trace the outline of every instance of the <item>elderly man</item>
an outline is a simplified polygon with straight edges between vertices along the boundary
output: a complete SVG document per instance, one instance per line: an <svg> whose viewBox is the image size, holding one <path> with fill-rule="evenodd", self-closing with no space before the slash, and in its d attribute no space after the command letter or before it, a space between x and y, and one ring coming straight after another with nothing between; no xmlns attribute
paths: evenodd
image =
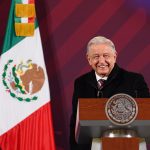
<svg viewBox="0 0 150 150"><path fill-rule="evenodd" d="M90 142L89 145L80 145L75 142L75 127L76 117L78 98L99 98L101 97L108 98L118 93L123 93L128 94L133 97L150 97L149 94L149 90L147 85L142 75L136 73L130 72L127 71L121 68L116 64L117 54L115 47L112 41L104 37L98 36L90 40L87 46L87 51L86 56L89 64L92 68L92 71L89 72L83 75L76 79L74 85L74 89L72 105L72 113L70 125L70 149L73 150L88 150L92 147Z"/></svg>

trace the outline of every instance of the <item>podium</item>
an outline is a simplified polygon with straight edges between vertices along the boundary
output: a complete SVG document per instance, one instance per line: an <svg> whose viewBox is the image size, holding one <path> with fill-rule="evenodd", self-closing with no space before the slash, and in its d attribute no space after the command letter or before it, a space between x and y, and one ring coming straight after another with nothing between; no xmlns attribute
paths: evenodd
<svg viewBox="0 0 150 150"><path fill-rule="evenodd" d="M145 138L149 140L150 136L150 98L135 98L136 103L137 101L138 109L138 114L135 120L130 124L125 126L121 126L115 125L109 120L108 119L105 113L105 108L106 102L109 100L106 98L81 98L78 103L77 116L75 135L76 141L80 144L86 144L92 141L92 138L101 138L102 136L102 140L103 150L113 150L114 146L119 144L121 146L120 147L124 147L123 150L126 150L125 147L128 149L136 150L138 150L139 139L141 138ZM137 136L133 136L132 138L128 138L120 137L110 138L103 136L104 133L109 130L129 130L137 132ZM122 150L121 148L119 149Z"/></svg>

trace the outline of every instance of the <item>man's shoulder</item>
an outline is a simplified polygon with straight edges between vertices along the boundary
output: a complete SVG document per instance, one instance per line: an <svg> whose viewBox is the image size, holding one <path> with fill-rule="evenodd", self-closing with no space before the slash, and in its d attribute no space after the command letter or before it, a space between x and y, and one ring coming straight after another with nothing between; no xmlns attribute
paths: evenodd
<svg viewBox="0 0 150 150"><path fill-rule="evenodd" d="M128 71L124 69L120 68L120 73L125 77L130 78L128 77L133 78L139 78L143 77L142 74L136 72Z"/></svg>
<svg viewBox="0 0 150 150"><path fill-rule="evenodd" d="M92 70L86 73L81 75L75 79L76 82L89 80L89 79L94 77L95 75L95 74L94 70Z"/></svg>

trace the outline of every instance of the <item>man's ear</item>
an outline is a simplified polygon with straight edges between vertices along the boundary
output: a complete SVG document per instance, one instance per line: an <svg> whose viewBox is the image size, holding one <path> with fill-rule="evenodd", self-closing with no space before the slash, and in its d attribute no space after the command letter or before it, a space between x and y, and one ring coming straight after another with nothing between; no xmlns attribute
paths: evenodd
<svg viewBox="0 0 150 150"><path fill-rule="evenodd" d="M91 65L91 59L88 54L87 52L86 57L88 61L89 65Z"/></svg>
<svg viewBox="0 0 150 150"><path fill-rule="evenodd" d="M114 55L115 59L116 60L117 60L118 54L115 50L115 57Z"/></svg>

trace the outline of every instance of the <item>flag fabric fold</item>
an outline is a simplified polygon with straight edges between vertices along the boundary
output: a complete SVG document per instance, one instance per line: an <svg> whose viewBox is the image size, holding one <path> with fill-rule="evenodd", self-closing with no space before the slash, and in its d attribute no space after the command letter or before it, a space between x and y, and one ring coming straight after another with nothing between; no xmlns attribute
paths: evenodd
<svg viewBox="0 0 150 150"><path fill-rule="evenodd" d="M0 125L0 148L3 150L55 150L55 146L53 128L51 110L50 94L49 90L48 79L45 65L44 60L43 51L41 41L40 33L37 21L35 21L34 26L35 30L33 36L16 36L15 27L15 3L22 0L12 0L5 37L1 56L0 61Z"/></svg>

